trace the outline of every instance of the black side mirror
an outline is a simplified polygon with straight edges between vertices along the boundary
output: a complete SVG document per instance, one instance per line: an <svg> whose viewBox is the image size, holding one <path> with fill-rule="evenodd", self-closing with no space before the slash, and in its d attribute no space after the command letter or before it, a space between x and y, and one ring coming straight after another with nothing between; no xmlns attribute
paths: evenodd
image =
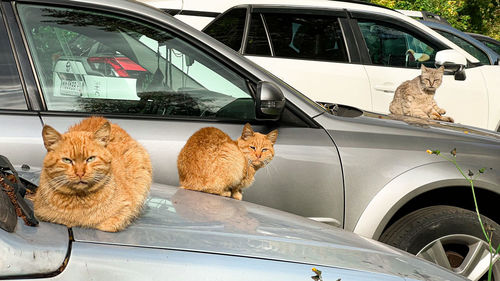
<svg viewBox="0 0 500 281"><path fill-rule="evenodd" d="M443 65L445 69L445 74L453 74L455 80L462 81L466 80L465 66L460 64L448 63L449 62L443 64Z"/></svg>
<svg viewBox="0 0 500 281"><path fill-rule="evenodd" d="M274 120L278 120L285 107L285 99L283 94L280 88L271 82L264 81L260 81L257 85L256 101L256 115L259 119Z"/></svg>
<svg viewBox="0 0 500 281"><path fill-rule="evenodd" d="M463 81L466 79L465 66L467 62L466 58L455 50L449 49L448 50L444 50L436 52L435 62L436 66L444 66L445 70L445 74L453 74L455 79L456 80Z"/></svg>

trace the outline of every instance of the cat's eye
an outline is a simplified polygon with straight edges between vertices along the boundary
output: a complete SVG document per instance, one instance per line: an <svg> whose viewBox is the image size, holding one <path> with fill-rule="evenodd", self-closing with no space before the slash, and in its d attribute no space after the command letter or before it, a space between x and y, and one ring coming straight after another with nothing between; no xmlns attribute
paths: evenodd
<svg viewBox="0 0 500 281"><path fill-rule="evenodd" d="M62 158L62 160L63 162L68 164L72 164L73 161L71 159L67 158Z"/></svg>
<svg viewBox="0 0 500 281"><path fill-rule="evenodd" d="M89 163L95 160L97 158L94 156L92 156L86 159L87 164L88 163Z"/></svg>
<svg viewBox="0 0 500 281"><path fill-rule="evenodd" d="M251 146L249 147L253 150L256 150L256 147L255 146Z"/></svg>
<svg viewBox="0 0 500 281"><path fill-rule="evenodd" d="M262 151L263 152L265 152L269 150L267 148L263 148Z"/></svg>

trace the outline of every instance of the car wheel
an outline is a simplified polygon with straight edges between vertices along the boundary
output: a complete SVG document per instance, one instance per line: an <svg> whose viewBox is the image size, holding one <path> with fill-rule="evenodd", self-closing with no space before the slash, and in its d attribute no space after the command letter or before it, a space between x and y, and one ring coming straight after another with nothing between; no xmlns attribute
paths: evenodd
<svg viewBox="0 0 500 281"><path fill-rule="evenodd" d="M433 206L417 210L403 217L386 229L380 238L380 241L396 247L430 261L438 264L472 280L486 280L490 262L489 246L485 239L475 212L451 206ZM489 218L480 216L489 235L492 235L492 246L496 249L500 241L500 226ZM493 280L500 281L500 267L499 254L493 257Z"/></svg>

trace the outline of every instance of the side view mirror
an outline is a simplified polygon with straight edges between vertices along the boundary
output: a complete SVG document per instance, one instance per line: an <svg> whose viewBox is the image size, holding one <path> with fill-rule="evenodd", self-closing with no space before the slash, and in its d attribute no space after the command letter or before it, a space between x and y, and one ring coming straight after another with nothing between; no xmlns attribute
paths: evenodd
<svg viewBox="0 0 500 281"><path fill-rule="evenodd" d="M454 75L455 80L459 80L462 81L466 79L465 68L467 61L465 57L457 51L452 49L444 50L436 52L435 62L436 66L444 66L445 70L445 74L449 73Z"/></svg>
<svg viewBox="0 0 500 281"><path fill-rule="evenodd" d="M280 88L271 82L264 81L260 81L257 85L256 102L256 114L258 118L270 120L278 120L285 107L285 99L283 94Z"/></svg>

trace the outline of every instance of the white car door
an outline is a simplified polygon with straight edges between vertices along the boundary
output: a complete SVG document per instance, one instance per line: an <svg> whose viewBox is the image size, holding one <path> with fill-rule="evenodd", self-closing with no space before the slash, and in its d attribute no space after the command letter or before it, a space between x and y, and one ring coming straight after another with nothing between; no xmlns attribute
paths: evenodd
<svg viewBox="0 0 500 281"><path fill-rule="evenodd" d="M420 65L424 64L429 67L434 67L434 59L436 52L447 47L432 41L408 28L403 27L403 24L390 23L383 20L359 19L358 25L368 47L371 65L364 65L369 78L374 112L389 113L389 105L396 89L402 82L412 79L421 74ZM488 96L480 66L465 69L466 77L465 81L455 80L454 75L445 75L442 84L438 89L435 96L438 105L447 111L446 115L454 118L455 122L480 127L486 128L488 121Z"/></svg>
<svg viewBox="0 0 500 281"><path fill-rule="evenodd" d="M359 64L339 63L318 61L289 59L273 57L253 56L245 56L258 64L313 100L319 102L325 102L349 105L355 106L367 110L372 110L369 81L363 66Z"/></svg>

